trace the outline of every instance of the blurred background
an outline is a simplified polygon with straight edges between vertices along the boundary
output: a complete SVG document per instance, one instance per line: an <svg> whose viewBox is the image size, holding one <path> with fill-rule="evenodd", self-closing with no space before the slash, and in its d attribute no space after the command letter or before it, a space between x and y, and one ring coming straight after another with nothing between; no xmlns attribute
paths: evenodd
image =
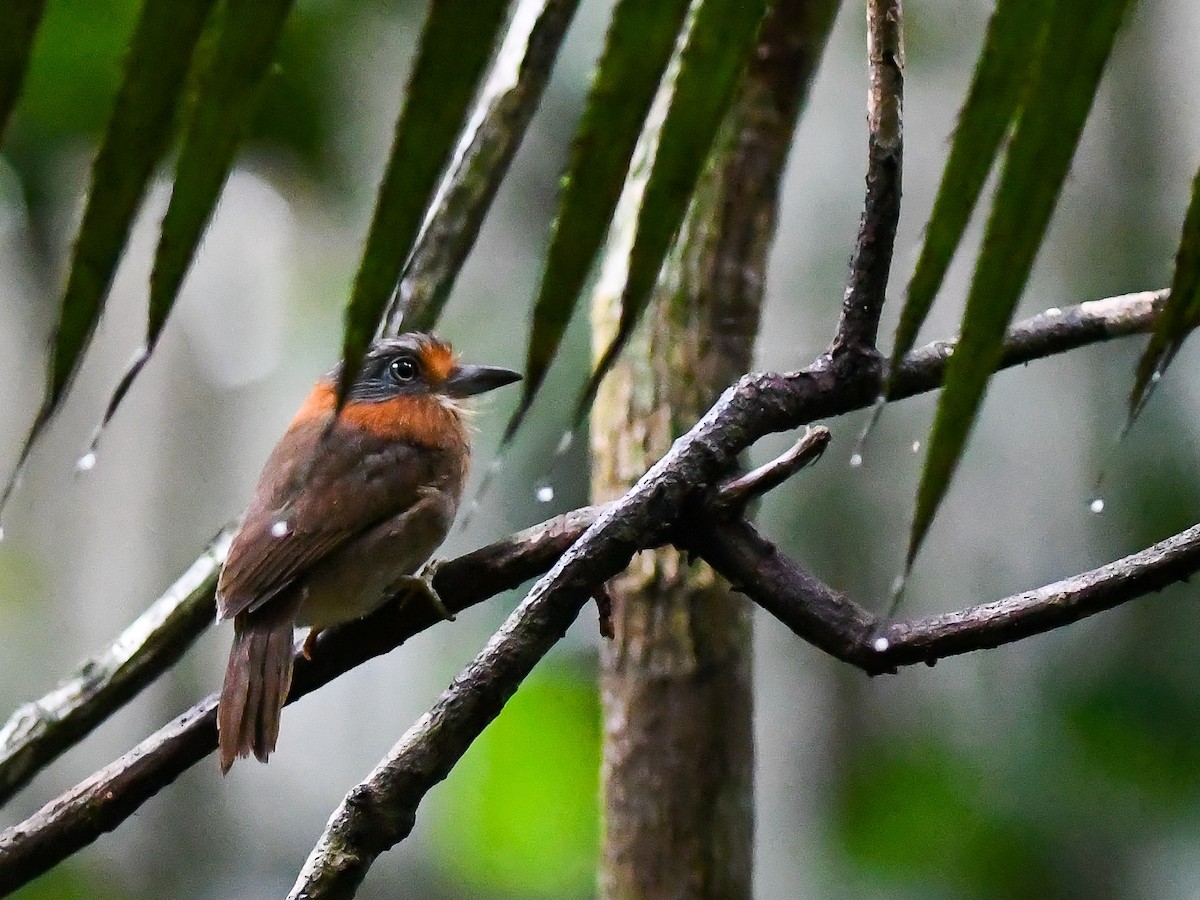
<svg viewBox="0 0 1200 900"><path fill-rule="evenodd" d="M342 315L425 6L409 0L300 0L253 132L158 351L105 436L92 472L74 469L124 363L141 341L150 255L166 192L146 211L74 393L39 447L6 515L0 559L0 714L42 694L143 610L246 503L264 458L310 385L338 356ZM818 653L764 614L756 626L758 805L756 895L760 897L1200 897L1200 609L1195 588L1184 584L1047 636L873 680ZM1194 523L1198 508L1196 347L1186 347L1127 441L1116 445L1140 340L1127 340L1036 363L996 378L958 476L919 561L902 614L915 616L985 602L1108 562ZM437 627L289 708L272 765L239 764L225 780L207 759L110 834L18 894L22 898L265 898L283 895L336 803L436 697L518 600L514 592ZM375 865L360 897L588 898L594 891L599 746L595 615L588 611L421 811L414 836ZM1188 0L1140 3L1122 35L1022 308L1027 311L1166 285L1200 145L1200 21ZM95 142L107 115L138 6L134 0L50 0L25 94L0 155L0 469L9 472L39 399L49 335ZM866 141L864 4L845 3L791 153L757 366L776 370L805 366L831 336L861 204ZM857 469L847 464L862 415L829 422L835 441L825 460L766 499L762 528L828 582L878 611L900 566L933 396L889 408ZM610 8L583 3L539 111L439 328L471 360L517 367L565 156ZM906 195L891 292L897 298L909 274L991 5L981 0L907 0ZM440 554L450 557L587 501L586 441L553 455L590 357L582 316L540 403L468 528L456 530ZM34 781L0 813L0 827L14 824L220 685L229 626L212 629L174 670ZM925 337L954 333L974 257L969 243L948 281ZM489 462L516 393L497 393L478 416L476 483ZM759 461L791 442L785 434L754 448Z"/></svg>

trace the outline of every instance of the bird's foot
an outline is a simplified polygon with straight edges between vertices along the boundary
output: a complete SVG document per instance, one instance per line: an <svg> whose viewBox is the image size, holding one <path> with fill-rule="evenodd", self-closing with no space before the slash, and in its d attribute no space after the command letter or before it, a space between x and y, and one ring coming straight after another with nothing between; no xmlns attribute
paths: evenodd
<svg viewBox="0 0 1200 900"><path fill-rule="evenodd" d="M311 627L304 641L301 649L301 653L304 659L312 661L312 653L317 637L322 629L315 627Z"/></svg>
<svg viewBox="0 0 1200 900"><path fill-rule="evenodd" d="M446 607L432 583L435 575L442 562L438 559L431 559L423 565L415 575L405 576L399 580L396 587L422 597L431 605L441 618L447 621L455 621L455 615Z"/></svg>

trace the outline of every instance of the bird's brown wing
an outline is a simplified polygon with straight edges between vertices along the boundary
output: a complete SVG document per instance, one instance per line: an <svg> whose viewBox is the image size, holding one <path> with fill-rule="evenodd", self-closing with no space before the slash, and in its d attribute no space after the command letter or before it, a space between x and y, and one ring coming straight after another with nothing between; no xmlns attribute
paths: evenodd
<svg viewBox="0 0 1200 900"><path fill-rule="evenodd" d="M305 571L352 538L416 502L419 488L433 477L429 455L411 444L389 440L340 423L323 439L324 423L319 420L296 422L279 442L267 462L243 524L234 539L219 580L217 598L219 617L227 618L258 609L294 583Z"/></svg>

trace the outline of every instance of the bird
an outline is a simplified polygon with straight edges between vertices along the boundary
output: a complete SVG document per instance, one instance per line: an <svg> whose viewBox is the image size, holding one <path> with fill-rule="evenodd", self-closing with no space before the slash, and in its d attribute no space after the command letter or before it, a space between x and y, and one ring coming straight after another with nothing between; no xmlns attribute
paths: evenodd
<svg viewBox="0 0 1200 900"><path fill-rule="evenodd" d="M251 755L266 763L278 740L281 711L290 687L293 665L293 631L296 626L311 626L304 653L318 630L363 616L405 587L421 591L448 617L427 578L417 572L446 537L458 509L470 465L469 398L520 380L520 373L500 367L461 364L450 344L428 333L412 332L372 343L339 413L336 409L336 386L341 376L341 364L317 382L268 457L239 530L235 533L217 582L217 621L233 618L234 636L218 703L219 763L224 775L237 759Z"/></svg>

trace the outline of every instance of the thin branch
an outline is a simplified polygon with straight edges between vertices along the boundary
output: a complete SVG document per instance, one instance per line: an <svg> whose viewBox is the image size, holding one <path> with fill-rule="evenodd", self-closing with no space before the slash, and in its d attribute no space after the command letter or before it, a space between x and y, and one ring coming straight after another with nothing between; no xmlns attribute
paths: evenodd
<svg viewBox="0 0 1200 900"><path fill-rule="evenodd" d="M147 799L216 748L216 695L212 695L162 728L120 758L96 772L22 822L0 834L0 897L8 895L127 819Z"/></svg>
<svg viewBox="0 0 1200 900"><path fill-rule="evenodd" d="M840 321L830 351L835 354L845 350L875 355L878 326L884 302L900 210L903 145L903 73L904 61L901 0L869 0L867 44L870 88L868 94L868 161L865 198L856 245L852 256Z"/></svg>
<svg viewBox="0 0 1200 900"><path fill-rule="evenodd" d="M534 588L529 600L559 592L566 598L552 601L561 614L574 616L593 589L625 566L633 550L658 544L691 498L731 468L739 451L763 435L870 405L880 389L879 373L856 364L843 371L826 355L804 371L787 375L747 375L728 390L709 413L616 505L579 510L452 561L438 569L434 586L452 611L463 609L545 570L557 558L555 569ZM146 800L215 747L214 698L210 697L116 761L0 836L0 894L27 882L128 817ZM1150 330L1166 293L1160 291L1086 303L1033 317L1013 326L1006 341L1005 367L1116 337ZM365 660L386 652L438 620L424 605L388 606L368 618L321 633L311 662L298 660L291 699L297 698ZM869 616L813 578L810 591L826 594L828 610L812 614L805 638L852 663L854 654L838 649L842 632L865 629ZM909 396L938 387L951 344L938 342L909 353L897 374L898 396ZM754 598L794 628L795 614L787 609L785 595L766 596ZM850 623L841 628L824 624L826 618ZM899 657L886 657L883 666L903 664ZM732 577L736 584L753 587L748 578ZM921 645L921 660L928 656L928 647Z"/></svg>
<svg viewBox="0 0 1200 900"><path fill-rule="evenodd" d="M932 663L941 658L982 649L988 649L1058 628L1184 580L1200 569L1200 524L1133 554L1093 570L1029 591L976 607L919 620L895 622L874 638L873 646L884 665L873 665L871 671L885 671L918 662ZM881 637L889 643L884 652L879 651Z"/></svg>
<svg viewBox="0 0 1200 900"><path fill-rule="evenodd" d="M920 619L880 624L876 617L784 556L748 522L701 521L685 538L685 545L700 555L747 596L773 614L799 636L833 656L872 675L895 672L898 666L935 662L946 657L996 647L1059 628L1186 579L1200 569L1200 524L1149 547L1106 565L1039 588L974 607Z"/></svg>
<svg viewBox="0 0 1200 900"><path fill-rule="evenodd" d="M182 576L108 647L84 661L69 678L49 693L16 709L0 730L0 804L26 785L37 773L90 732L176 662L215 617L214 588L236 526L225 528Z"/></svg>
<svg viewBox="0 0 1200 900"><path fill-rule="evenodd" d="M1041 313L1012 325L1006 334L1002 350L1000 370L1077 349L1094 343L1151 331L1158 315L1169 296L1169 289L1126 294L1064 307L1052 307ZM906 398L939 387L944 376L945 367L956 343L952 341L936 341L915 350L906 356L896 373L890 400Z"/></svg>
<svg viewBox="0 0 1200 900"><path fill-rule="evenodd" d="M720 486L709 501L709 507L732 516L739 515L750 502L782 484L803 468L817 461L823 454L831 439L830 431L821 425L808 428L791 448L773 460Z"/></svg>
<svg viewBox="0 0 1200 900"><path fill-rule="evenodd" d="M427 220L403 272L401 282L385 319L385 334L394 334L403 328L429 331L438 319L456 277L479 232L484 217L533 116L580 0L523 0L518 5L453 160L429 208L436 211Z"/></svg>

